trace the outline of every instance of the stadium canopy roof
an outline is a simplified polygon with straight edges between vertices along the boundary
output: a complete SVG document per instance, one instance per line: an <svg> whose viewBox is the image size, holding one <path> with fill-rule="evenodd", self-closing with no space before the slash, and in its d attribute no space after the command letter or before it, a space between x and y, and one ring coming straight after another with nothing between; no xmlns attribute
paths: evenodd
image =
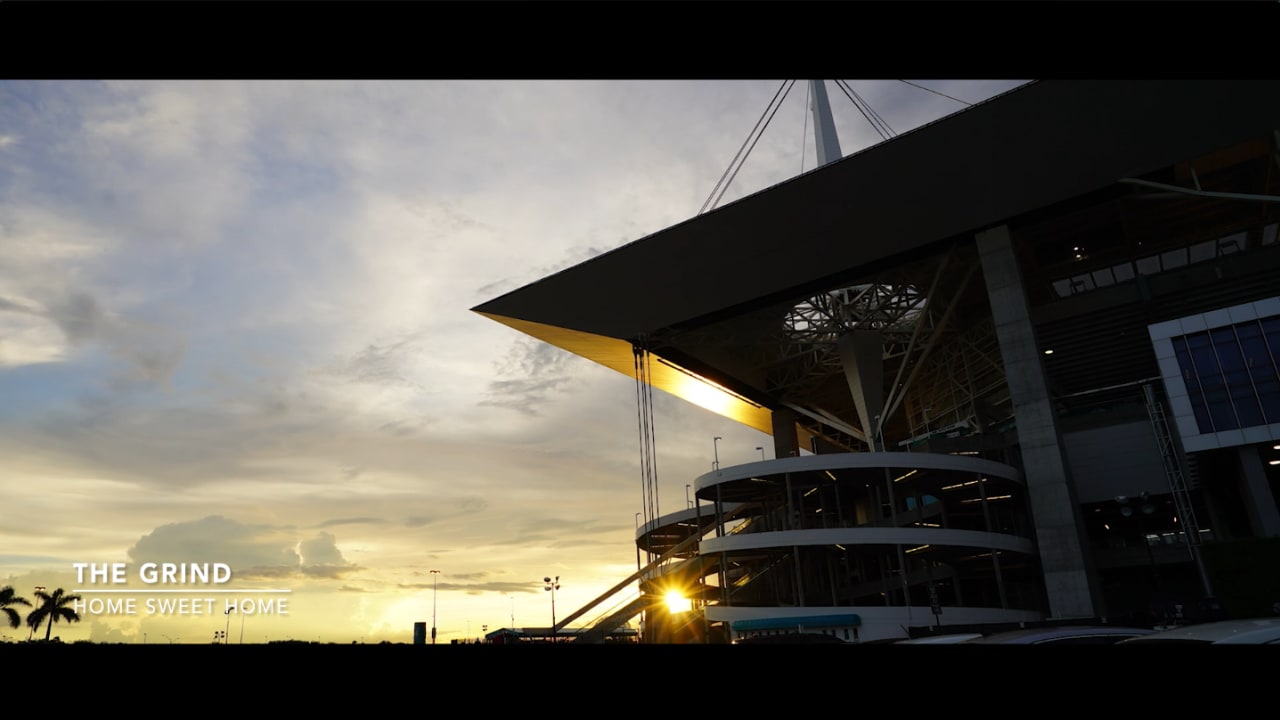
<svg viewBox="0 0 1280 720"><path fill-rule="evenodd" d="M1056 80L1031 83L702 215L660 231L476 306L473 310L512 328L634 377L634 343L643 342L657 360L649 377L654 386L769 433L771 409L779 405L760 373L772 361L783 316L804 298L889 268L902 268L946 245L970 240L977 231L1042 215L1082 198L1135 192L1122 178L1175 182L1172 167L1205 154L1272 134L1280 117L1280 80Z"/></svg>

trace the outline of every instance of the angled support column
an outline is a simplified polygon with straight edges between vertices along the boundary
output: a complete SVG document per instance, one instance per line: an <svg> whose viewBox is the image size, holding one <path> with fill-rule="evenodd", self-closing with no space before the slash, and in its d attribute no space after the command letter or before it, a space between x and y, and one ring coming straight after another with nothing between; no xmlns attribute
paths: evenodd
<svg viewBox="0 0 1280 720"><path fill-rule="evenodd" d="M838 349L845 375L862 427L868 436L869 443L874 448L884 451L881 429L884 393L883 386L883 340L878 332L856 330L847 332L838 339Z"/></svg>
<svg viewBox="0 0 1280 720"><path fill-rule="evenodd" d="M1084 535L1075 490L1069 476L1044 369L1031 322L1027 298L1008 226L1002 226L976 234L976 241L1015 415L1018 437L1051 614L1055 618L1083 618L1104 614L1089 556L1085 551Z"/></svg>

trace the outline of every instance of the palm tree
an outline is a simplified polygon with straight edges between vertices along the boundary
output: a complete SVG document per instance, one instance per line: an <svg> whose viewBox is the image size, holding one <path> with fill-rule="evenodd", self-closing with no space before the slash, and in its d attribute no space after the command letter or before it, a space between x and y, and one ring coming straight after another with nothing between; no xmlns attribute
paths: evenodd
<svg viewBox="0 0 1280 720"><path fill-rule="evenodd" d="M53 624L61 620L66 620L70 622L77 622L81 619L78 613L73 609L74 603L81 600L81 596L72 594L65 594L61 587L50 593L40 590L35 593L40 605L28 615L27 624L33 629L38 629L39 625L48 619L45 641L49 641Z"/></svg>
<svg viewBox="0 0 1280 720"><path fill-rule="evenodd" d="M16 595L14 588L11 586L4 586L0 591L0 607L7 616L11 628L19 628L21 624L21 617L17 610L8 606L15 605L31 606L31 602L22 597Z"/></svg>

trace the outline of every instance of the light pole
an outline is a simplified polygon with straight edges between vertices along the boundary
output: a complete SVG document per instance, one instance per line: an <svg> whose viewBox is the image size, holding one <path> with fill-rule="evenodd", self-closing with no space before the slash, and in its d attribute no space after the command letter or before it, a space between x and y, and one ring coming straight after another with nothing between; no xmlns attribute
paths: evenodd
<svg viewBox="0 0 1280 720"><path fill-rule="evenodd" d="M511 628L513 632L515 631L514 614L514 596L509 596L511 603L511 613L510 618Z"/></svg>
<svg viewBox="0 0 1280 720"><path fill-rule="evenodd" d="M433 606L431 640L433 645L435 644L437 635L436 614L437 610L438 576L441 571L433 569L429 571L433 577Z"/></svg>
<svg viewBox="0 0 1280 720"><path fill-rule="evenodd" d="M721 437L717 436L713 438L713 447L714 457L713 468L718 471L720 467L718 457L718 441L722 439Z"/></svg>
<svg viewBox="0 0 1280 720"><path fill-rule="evenodd" d="M636 544L637 572L641 570L640 546L639 539L639 521L641 513L636 511L635 516Z"/></svg>
<svg viewBox="0 0 1280 720"><path fill-rule="evenodd" d="M244 626L245 614L242 610L241 615L242 621L240 631L240 635L239 644L243 644Z"/></svg>
<svg viewBox="0 0 1280 720"><path fill-rule="evenodd" d="M235 609L234 605L226 608L224 614L226 617L226 621L224 629L222 636L224 645L227 642L229 627L229 615Z"/></svg>
<svg viewBox="0 0 1280 720"><path fill-rule="evenodd" d="M544 577L544 590L551 592L551 607L552 617L551 634L552 642L555 642L556 629L555 612L555 591L560 588L559 580L559 576L555 576L554 580L550 577Z"/></svg>
<svg viewBox="0 0 1280 720"><path fill-rule="evenodd" d="M693 506L693 502L690 498L689 493L690 487L691 489L691 484L685 484L686 496L686 501L687 507L691 509Z"/></svg>

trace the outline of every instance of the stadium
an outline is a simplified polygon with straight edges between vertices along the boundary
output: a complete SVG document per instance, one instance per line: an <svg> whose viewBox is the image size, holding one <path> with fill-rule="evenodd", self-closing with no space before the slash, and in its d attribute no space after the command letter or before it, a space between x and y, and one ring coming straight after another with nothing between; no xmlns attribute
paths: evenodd
<svg viewBox="0 0 1280 720"><path fill-rule="evenodd" d="M693 479L694 506L660 516L646 508L635 542L650 560L614 589L639 587L641 596L573 635L588 642L642 614L644 642L734 642L780 634L823 635L846 642L885 641L935 629L1081 620L1138 623L1271 614L1280 597L1280 245L1276 242L1280 193L1280 81L1056 81L1034 82L674 226L479 305L474 310L513 329L635 378L642 412L648 391L667 392L773 436L773 459L714 469ZM693 600L686 612L667 611L654 600L672 587ZM560 620L557 630L586 616L585 608Z"/></svg>

